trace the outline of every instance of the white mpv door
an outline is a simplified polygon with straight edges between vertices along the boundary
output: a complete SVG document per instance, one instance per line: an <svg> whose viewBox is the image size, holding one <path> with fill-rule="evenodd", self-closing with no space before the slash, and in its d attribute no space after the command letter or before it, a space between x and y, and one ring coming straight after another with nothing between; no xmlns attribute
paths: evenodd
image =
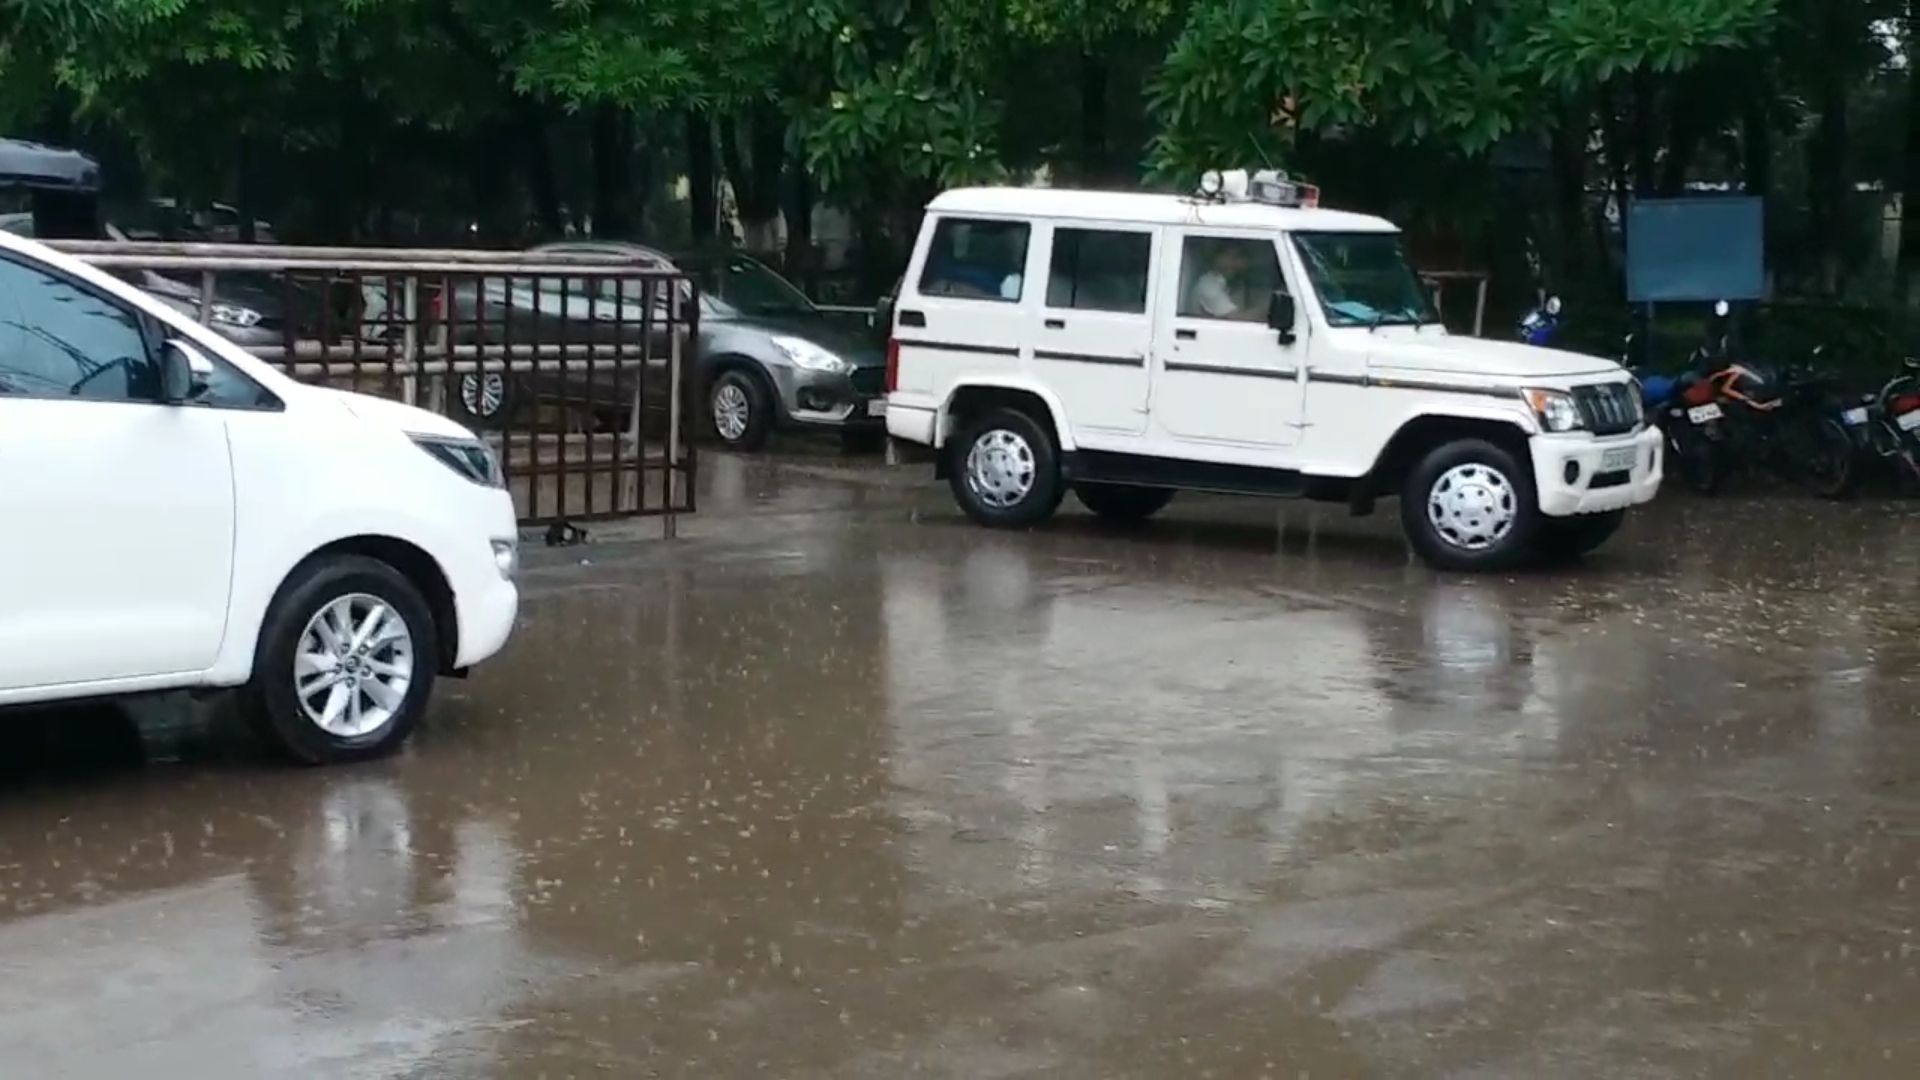
<svg viewBox="0 0 1920 1080"><path fill-rule="evenodd" d="M160 400L160 325L103 293L15 254L0 257L0 691L200 671L213 664L225 631L233 556L235 502L225 420L217 407L163 405Z"/></svg>

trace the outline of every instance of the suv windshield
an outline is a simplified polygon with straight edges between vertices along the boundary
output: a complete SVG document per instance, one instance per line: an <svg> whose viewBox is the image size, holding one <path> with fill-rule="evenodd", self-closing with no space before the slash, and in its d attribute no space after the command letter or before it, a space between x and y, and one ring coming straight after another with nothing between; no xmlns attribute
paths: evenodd
<svg viewBox="0 0 1920 1080"><path fill-rule="evenodd" d="M1408 262L1398 233L1298 232L1292 236L1312 286L1320 298L1329 323L1337 327L1389 325L1414 325L1437 321L1426 286Z"/></svg>
<svg viewBox="0 0 1920 1080"><path fill-rule="evenodd" d="M814 304L792 284L754 260L735 257L710 261L698 260L681 261L681 267L698 281L704 296L716 299L725 306L748 316L811 313L816 310Z"/></svg>

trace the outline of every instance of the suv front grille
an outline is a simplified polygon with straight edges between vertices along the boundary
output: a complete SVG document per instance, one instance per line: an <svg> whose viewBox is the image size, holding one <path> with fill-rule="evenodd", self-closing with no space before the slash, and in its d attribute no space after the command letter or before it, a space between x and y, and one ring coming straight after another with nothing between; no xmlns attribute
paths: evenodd
<svg viewBox="0 0 1920 1080"><path fill-rule="evenodd" d="M1614 435L1630 432L1639 425L1639 410L1635 399L1636 389L1630 381L1579 386L1572 390L1572 397L1588 429L1596 435Z"/></svg>

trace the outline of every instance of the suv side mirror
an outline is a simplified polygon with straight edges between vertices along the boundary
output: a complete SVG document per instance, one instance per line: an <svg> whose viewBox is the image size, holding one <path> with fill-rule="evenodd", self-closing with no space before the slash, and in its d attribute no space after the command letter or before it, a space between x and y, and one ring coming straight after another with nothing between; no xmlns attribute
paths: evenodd
<svg viewBox="0 0 1920 1080"><path fill-rule="evenodd" d="M1289 343L1295 339L1294 329L1296 314L1294 299L1287 292L1275 290L1269 297L1266 320L1268 327L1278 333L1282 343Z"/></svg>
<svg viewBox="0 0 1920 1080"><path fill-rule="evenodd" d="M164 401L168 404L179 405L191 403L207 392L214 373L213 364L195 346L181 339L176 338L167 340L161 351L161 387Z"/></svg>

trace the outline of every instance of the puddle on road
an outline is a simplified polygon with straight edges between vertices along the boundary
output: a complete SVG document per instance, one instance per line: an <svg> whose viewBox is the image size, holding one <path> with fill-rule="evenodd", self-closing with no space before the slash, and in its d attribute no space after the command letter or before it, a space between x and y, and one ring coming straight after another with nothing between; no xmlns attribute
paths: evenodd
<svg viewBox="0 0 1920 1080"><path fill-rule="evenodd" d="M1678 503L1639 523L1592 568L1502 580L1438 577L1411 566L1377 522L1274 526L1270 509L1191 507L1137 536L1070 519L1036 535L990 535L923 512L917 524L806 517L724 551L686 545L619 564L536 573L524 629L509 656L449 694L419 742L398 760L335 773L275 771L186 739L183 765L114 771L143 750L48 735L0 801L0 1052L25 1075L340 1075L1047 1076L1912 1076L1920 1050L1912 896L1920 886L1920 757L1911 674L1919 597L1910 514L1823 506ZM842 498L797 485L795 506Z"/></svg>

